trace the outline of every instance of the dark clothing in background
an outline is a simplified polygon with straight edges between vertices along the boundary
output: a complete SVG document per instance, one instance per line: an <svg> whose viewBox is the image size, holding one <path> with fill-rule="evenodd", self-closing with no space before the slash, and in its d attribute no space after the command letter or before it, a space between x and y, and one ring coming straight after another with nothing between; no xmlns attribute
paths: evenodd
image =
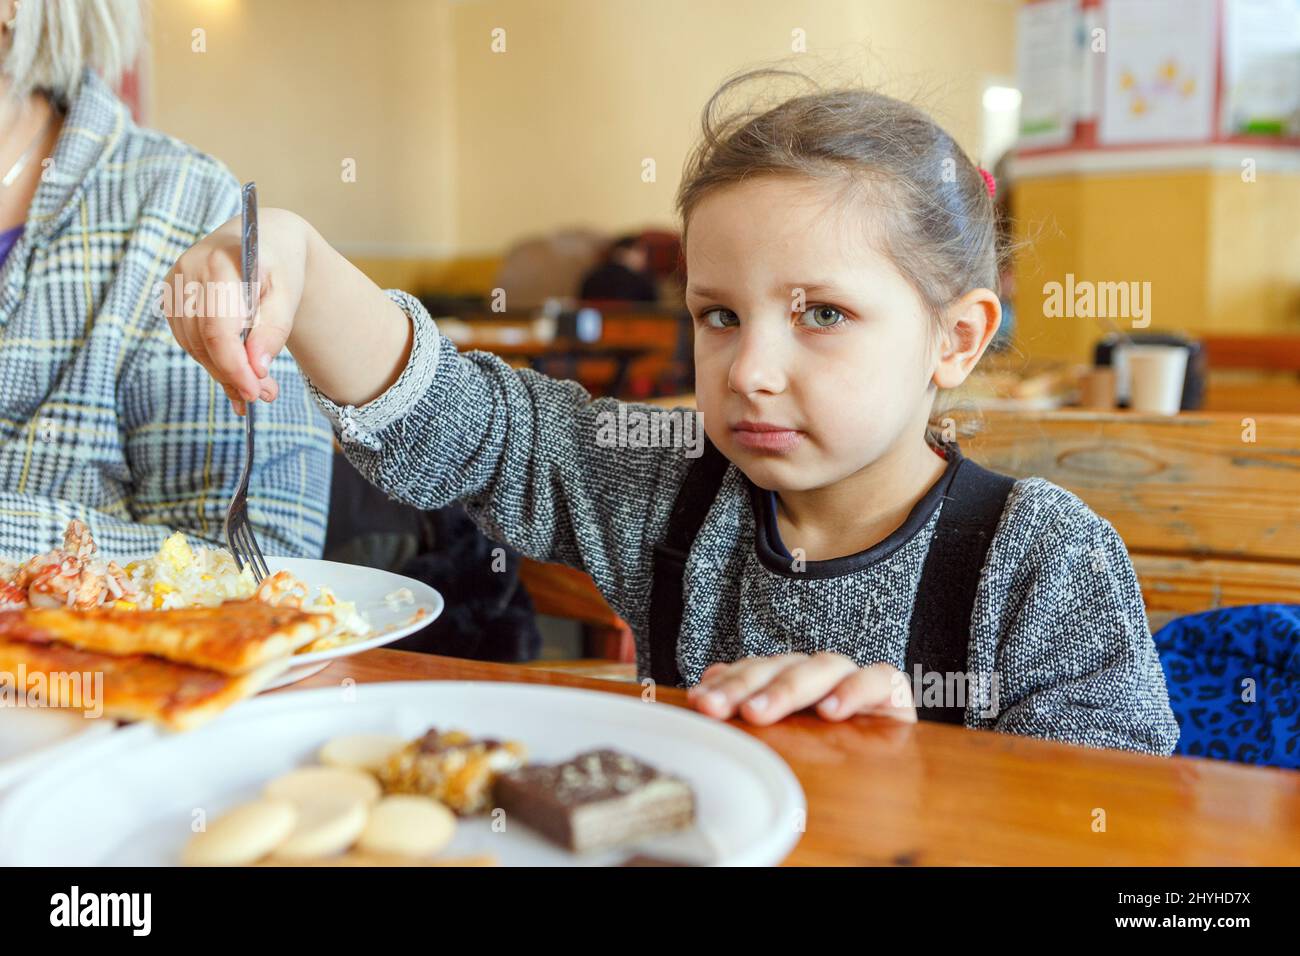
<svg viewBox="0 0 1300 956"><path fill-rule="evenodd" d="M393 571L429 584L441 593L446 603L442 614L425 628L388 646L397 649L492 661L522 661L536 659L542 646L531 600L518 579L519 554L483 536L460 505L424 511L391 499L364 479L342 454L335 452L325 559Z"/></svg>
<svg viewBox="0 0 1300 956"><path fill-rule="evenodd" d="M658 298L658 291L653 278L643 273L636 272L617 262L609 261L597 266L583 278L580 295L581 299L592 301L630 301L655 302Z"/></svg>

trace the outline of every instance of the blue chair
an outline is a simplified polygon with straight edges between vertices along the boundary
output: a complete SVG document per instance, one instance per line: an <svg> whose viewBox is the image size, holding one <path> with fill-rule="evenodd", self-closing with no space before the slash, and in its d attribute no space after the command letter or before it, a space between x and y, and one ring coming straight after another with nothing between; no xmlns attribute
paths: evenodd
<svg viewBox="0 0 1300 956"><path fill-rule="evenodd" d="M1223 608L1177 618L1153 635L1167 678L1170 702L1182 732L1174 753L1300 770L1300 605L1269 604Z"/></svg>

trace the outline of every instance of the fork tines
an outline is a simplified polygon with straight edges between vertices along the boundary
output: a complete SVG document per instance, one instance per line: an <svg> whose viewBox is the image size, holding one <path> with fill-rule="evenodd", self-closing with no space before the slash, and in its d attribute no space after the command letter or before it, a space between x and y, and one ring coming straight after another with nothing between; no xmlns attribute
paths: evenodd
<svg viewBox="0 0 1300 956"><path fill-rule="evenodd" d="M260 583L269 573L269 569L249 523L246 512L233 515L227 530L228 545L235 559L237 566L242 569L246 563L251 567L256 581Z"/></svg>

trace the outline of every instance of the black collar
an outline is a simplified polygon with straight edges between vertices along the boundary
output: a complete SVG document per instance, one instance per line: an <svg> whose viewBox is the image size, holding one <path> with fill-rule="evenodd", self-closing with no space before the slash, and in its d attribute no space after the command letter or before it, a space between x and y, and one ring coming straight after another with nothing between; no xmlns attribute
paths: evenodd
<svg viewBox="0 0 1300 956"><path fill-rule="evenodd" d="M772 572L793 578L829 578L855 573L889 557L925 527L945 495L958 465L963 457L957 443L951 442L941 446L948 463L943 474L914 506L901 526L880 542L859 553L821 561L804 561L802 571L792 568L795 559L786 549L780 538L777 521L775 492L759 488L747 479L754 516L756 553L761 564Z"/></svg>

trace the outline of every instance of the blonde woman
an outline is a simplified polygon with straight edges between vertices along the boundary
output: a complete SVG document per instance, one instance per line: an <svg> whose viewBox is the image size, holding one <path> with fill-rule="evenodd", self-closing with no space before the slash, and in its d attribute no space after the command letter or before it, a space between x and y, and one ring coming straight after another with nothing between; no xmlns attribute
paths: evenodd
<svg viewBox="0 0 1300 956"><path fill-rule="evenodd" d="M23 558L57 546L70 519L85 521L103 553L116 558L151 553L173 529L219 543L223 516L243 464L243 424L207 373L176 344L155 307L154 287L184 250L238 211L238 183L219 162L161 133L139 128L109 87L133 61L143 36L139 0L0 0L0 402L0 557ZM259 418L258 459L250 490L250 512L266 553L318 557L323 547L331 461L330 429L308 397L292 360L276 359L280 398Z"/></svg>

